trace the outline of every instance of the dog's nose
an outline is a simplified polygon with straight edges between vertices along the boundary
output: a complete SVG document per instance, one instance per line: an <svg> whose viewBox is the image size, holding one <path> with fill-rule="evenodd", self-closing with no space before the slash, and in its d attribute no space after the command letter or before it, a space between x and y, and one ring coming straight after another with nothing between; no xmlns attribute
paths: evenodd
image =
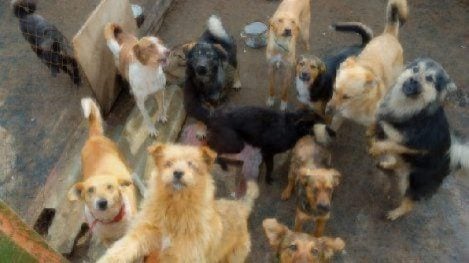
<svg viewBox="0 0 469 263"><path fill-rule="evenodd" d="M201 75L205 75L207 72L207 68L204 66L197 66L196 69L197 74Z"/></svg>
<svg viewBox="0 0 469 263"><path fill-rule="evenodd" d="M328 115L332 115L334 113L334 109L333 106L327 105L325 110L325 114Z"/></svg>
<svg viewBox="0 0 469 263"><path fill-rule="evenodd" d="M179 180L183 177L184 173L184 172L177 170L173 172L174 179L175 177L178 181Z"/></svg>
<svg viewBox="0 0 469 263"><path fill-rule="evenodd" d="M165 49L163 53L165 57L168 57L169 56L171 51L169 49Z"/></svg>
<svg viewBox="0 0 469 263"><path fill-rule="evenodd" d="M330 211L330 206L329 204L325 204L319 203L321 204L317 204L317 210L325 213Z"/></svg>
<svg viewBox="0 0 469 263"><path fill-rule="evenodd" d="M97 205L99 209L103 211L107 209L108 205L108 204L107 200L103 199L99 199L101 200L98 200Z"/></svg>
<svg viewBox="0 0 469 263"><path fill-rule="evenodd" d="M309 81L310 79L310 74L306 72L301 72L300 77L302 80Z"/></svg>
<svg viewBox="0 0 469 263"><path fill-rule="evenodd" d="M403 84L403 91L405 95L409 96L413 96L418 94L419 93L420 93L421 88L419 82L414 79L410 79Z"/></svg>
<svg viewBox="0 0 469 263"><path fill-rule="evenodd" d="M292 34L292 33L291 29L288 28L284 30L284 36L291 36Z"/></svg>

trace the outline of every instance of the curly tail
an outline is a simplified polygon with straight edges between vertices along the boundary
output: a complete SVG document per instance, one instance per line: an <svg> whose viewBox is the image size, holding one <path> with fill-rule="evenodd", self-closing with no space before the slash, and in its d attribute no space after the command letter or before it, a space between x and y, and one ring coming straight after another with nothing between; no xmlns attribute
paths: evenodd
<svg viewBox="0 0 469 263"><path fill-rule="evenodd" d="M14 0L12 1L13 11L14 15L19 18L23 18L28 15L33 14L36 10L36 0Z"/></svg>
<svg viewBox="0 0 469 263"><path fill-rule="evenodd" d="M257 183L252 180L248 180L250 181L247 181L247 188L245 196L240 200L248 207L249 213L250 213L254 205L256 199L258 198L259 194L259 189Z"/></svg>
<svg viewBox="0 0 469 263"><path fill-rule="evenodd" d="M122 43L121 35L123 31L122 27L115 23L109 23L105 25L104 32L104 36L106 40L107 44L108 47L113 54L116 60L119 58L120 46Z"/></svg>
<svg viewBox="0 0 469 263"><path fill-rule="evenodd" d="M352 32L356 33L360 35L362 39L362 43L361 46L365 46L366 45L370 42L373 37L373 32L371 28L362 23L358 22L338 22L331 25L332 29L336 31L343 32Z"/></svg>
<svg viewBox="0 0 469 263"><path fill-rule="evenodd" d="M84 98L81 100L81 104L83 111L84 116L89 122L89 137L99 135L103 135L102 119L99 108L96 104L93 99L89 98Z"/></svg>
<svg viewBox="0 0 469 263"><path fill-rule="evenodd" d="M451 169L454 171L458 170L462 170L466 172L467 173L469 173L469 143L468 141L464 141L461 137L453 133L452 135L451 133L451 145L449 153L450 157Z"/></svg>
<svg viewBox="0 0 469 263"><path fill-rule="evenodd" d="M408 16L408 11L407 0L389 0L386 11L386 23L384 33L389 33L397 37L398 35L399 27L403 25L406 21Z"/></svg>

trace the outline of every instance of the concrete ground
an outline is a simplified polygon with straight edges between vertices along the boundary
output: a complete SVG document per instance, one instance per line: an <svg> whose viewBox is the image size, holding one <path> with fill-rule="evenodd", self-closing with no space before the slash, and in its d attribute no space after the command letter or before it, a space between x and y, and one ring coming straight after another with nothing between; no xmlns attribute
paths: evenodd
<svg viewBox="0 0 469 263"><path fill-rule="evenodd" d="M366 152L363 128L348 122L342 129L333 147L333 165L343 174L342 181L335 194L331 219L326 228L326 235L342 237L346 243L346 252L336 258L338 262L467 262L469 258L469 211L466 204L469 200L469 181L467 175L449 176L436 196L427 201L421 202L412 214L395 222L384 220L384 213L398 204L389 183L388 178L379 172ZM267 90L265 49L255 50L245 47L239 35L245 24L252 21L267 21L278 5L278 1L189 0L176 0L158 33L168 45L172 45L197 38L203 30L206 19L212 14L218 14L227 28L237 39L243 89L231 99L232 104L255 105L264 105ZM399 34L405 52L405 60L410 61L419 56L429 56L442 63L461 89L467 94L469 77L466 73L467 69L469 39L465 27L468 23L469 2L446 0L438 1L412 0L410 4L410 18ZM382 32L386 0L373 1L359 0L314 0L312 4L311 39L312 53L323 57L329 50L360 41L357 36L333 32L328 29L329 24L338 21L361 21L372 27L376 34ZM294 199L284 203L280 199L280 192L286 184L287 163L278 162L275 174L277 179L272 186L261 185L261 194L250 220L250 228L253 248L248 262L270 262L274 257L269 248L262 230L261 223L264 218L274 217L292 227L294 217ZM460 95L447 109L453 126L469 136L469 118L466 98Z"/></svg>

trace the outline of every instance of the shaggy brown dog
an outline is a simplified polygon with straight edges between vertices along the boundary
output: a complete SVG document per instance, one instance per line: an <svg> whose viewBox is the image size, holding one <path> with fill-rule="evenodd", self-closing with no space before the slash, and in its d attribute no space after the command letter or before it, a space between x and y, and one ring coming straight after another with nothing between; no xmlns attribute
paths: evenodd
<svg viewBox="0 0 469 263"><path fill-rule="evenodd" d="M158 172L153 174L149 182L149 189L141 209L128 233L119 241L114 244L98 262L130 262L152 251L159 251L159 262L243 262L250 251L250 238L247 226L247 221L255 200L258 195L258 186L253 182L248 182L247 193L243 200L238 201L214 199L215 187L210 172L217 154L206 147L156 144L148 149L154 160Z"/></svg>
<svg viewBox="0 0 469 263"><path fill-rule="evenodd" d="M295 262L300 263L316 263L329 262L334 253L344 250L345 245L344 241L340 238L336 238L324 237L316 238L304 233L293 232L285 225L278 223L276 219L271 218L263 220L263 226L265 233L272 248L277 253L278 261L280 263L291 263Z"/></svg>
<svg viewBox="0 0 469 263"><path fill-rule="evenodd" d="M291 84L294 69L296 61L296 42L299 35L300 35L306 50L309 50L310 6L310 0L283 0L269 22L269 28L268 42L266 52L266 56L268 64L269 88L269 96L266 103L269 107L273 106L275 98L275 77L277 76L282 79L281 110L285 111L287 108L288 90Z"/></svg>
<svg viewBox="0 0 469 263"><path fill-rule="evenodd" d="M374 38L366 46L358 57L350 57L341 64L337 74L334 91L331 101L328 103L326 111L329 114L334 114L332 128L336 130L340 127L341 119L346 118L366 126L370 126L374 121L377 108L379 102L396 80L403 68L403 51L398 39L398 34L399 28L405 21L408 15L407 0L389 0L387 8L387 12L386 25L384 31L381 35Z"/></svg>
<svg viewBox="0 0 469 263"><path fill-rule="evenodd" d="M282 200L287 200L296 186L297 204L295 222L295 231L301 232L303 223L309 220L315 220L315 230L314 235L317 237L322 236L325 225L330 216L330 211L333 188L339 184L340 173L334 169L330 169L330 161L331 155L329 151L323 147L315 143L314 138L310 136L305 136L297 142L293 151L288 180L288 184L282 194Z"/></svg>
<svg viewBox="0 0 469 263"><path fill-rule="evenodd" d="M137 210L135 189L132 183L131 173L118 149L117 145L105 136L104 137L101 117L99 109L93 100L89 98L84 98L81 103L85 117L89 120L89 137L84 146L81 153L83 177L83 181L75 184L70 190L67 197L72 201L81 200L85 203L85 216L91 230L105 245L109 245L114 241L123 236L131 219Z"/></svg>

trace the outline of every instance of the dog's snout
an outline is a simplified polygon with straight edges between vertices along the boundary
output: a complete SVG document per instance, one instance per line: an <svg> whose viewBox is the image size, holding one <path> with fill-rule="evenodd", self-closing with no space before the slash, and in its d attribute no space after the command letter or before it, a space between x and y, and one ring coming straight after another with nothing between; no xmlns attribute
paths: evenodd
<svg viewBox="0 0 469 263"><path fill-rule="evenodd" d="M308 72L301 72L300 74L300 78L305 81L309 81L311 76L310 75Z"/></svg>
<svg viewBox="0 0 469 263"><path fill-rule="evenodd" d="M165 57L168 57L170 55L171 51L169 49L165 49L163 53Z"/></svg>
<svg viewBox="0 0 469 263"><path fill-rule="evenodd" d="M286 28L284 31L284 34L282 35L287 36L291 36L292 34L292 30L290 28Z"/></svg>
<svg viewBox="0 0 469 263"><path fill-rule="evenodd" d="M328 204L323 203L319 203L318 205L317 203L317 210L325 213L330 211L330 205Z"/></svg>
<svg viewBox="0 0 469 263"><path fill-rule="evenodd" d="M99 209L103 211L107 209L108 205L108 204L107 200L103 199L101 199L97 201L97 205Z"/></svg>
<svg viewBox="0 0 469 263"><path fill-rule="evenodd" d="M174 178L178 180L179 180L183 177L184 173L184 172L179 170L175 170L173 173Z"/></svg>
<svg viewBox="0 0 469 263"><path fill-rule="evenodd" d="M200 65L196 67L196 73L200 75L204 75L207 74L207 67L203 65Z"/></svg>
<svg viewBox="0 0 469 263"><path fill-rule="evenodd" d="M421 88L419 83L417 80L413 79L408 79L403 85L403 91L405 95L410 96L414 96L420 93Z"/></svg>

